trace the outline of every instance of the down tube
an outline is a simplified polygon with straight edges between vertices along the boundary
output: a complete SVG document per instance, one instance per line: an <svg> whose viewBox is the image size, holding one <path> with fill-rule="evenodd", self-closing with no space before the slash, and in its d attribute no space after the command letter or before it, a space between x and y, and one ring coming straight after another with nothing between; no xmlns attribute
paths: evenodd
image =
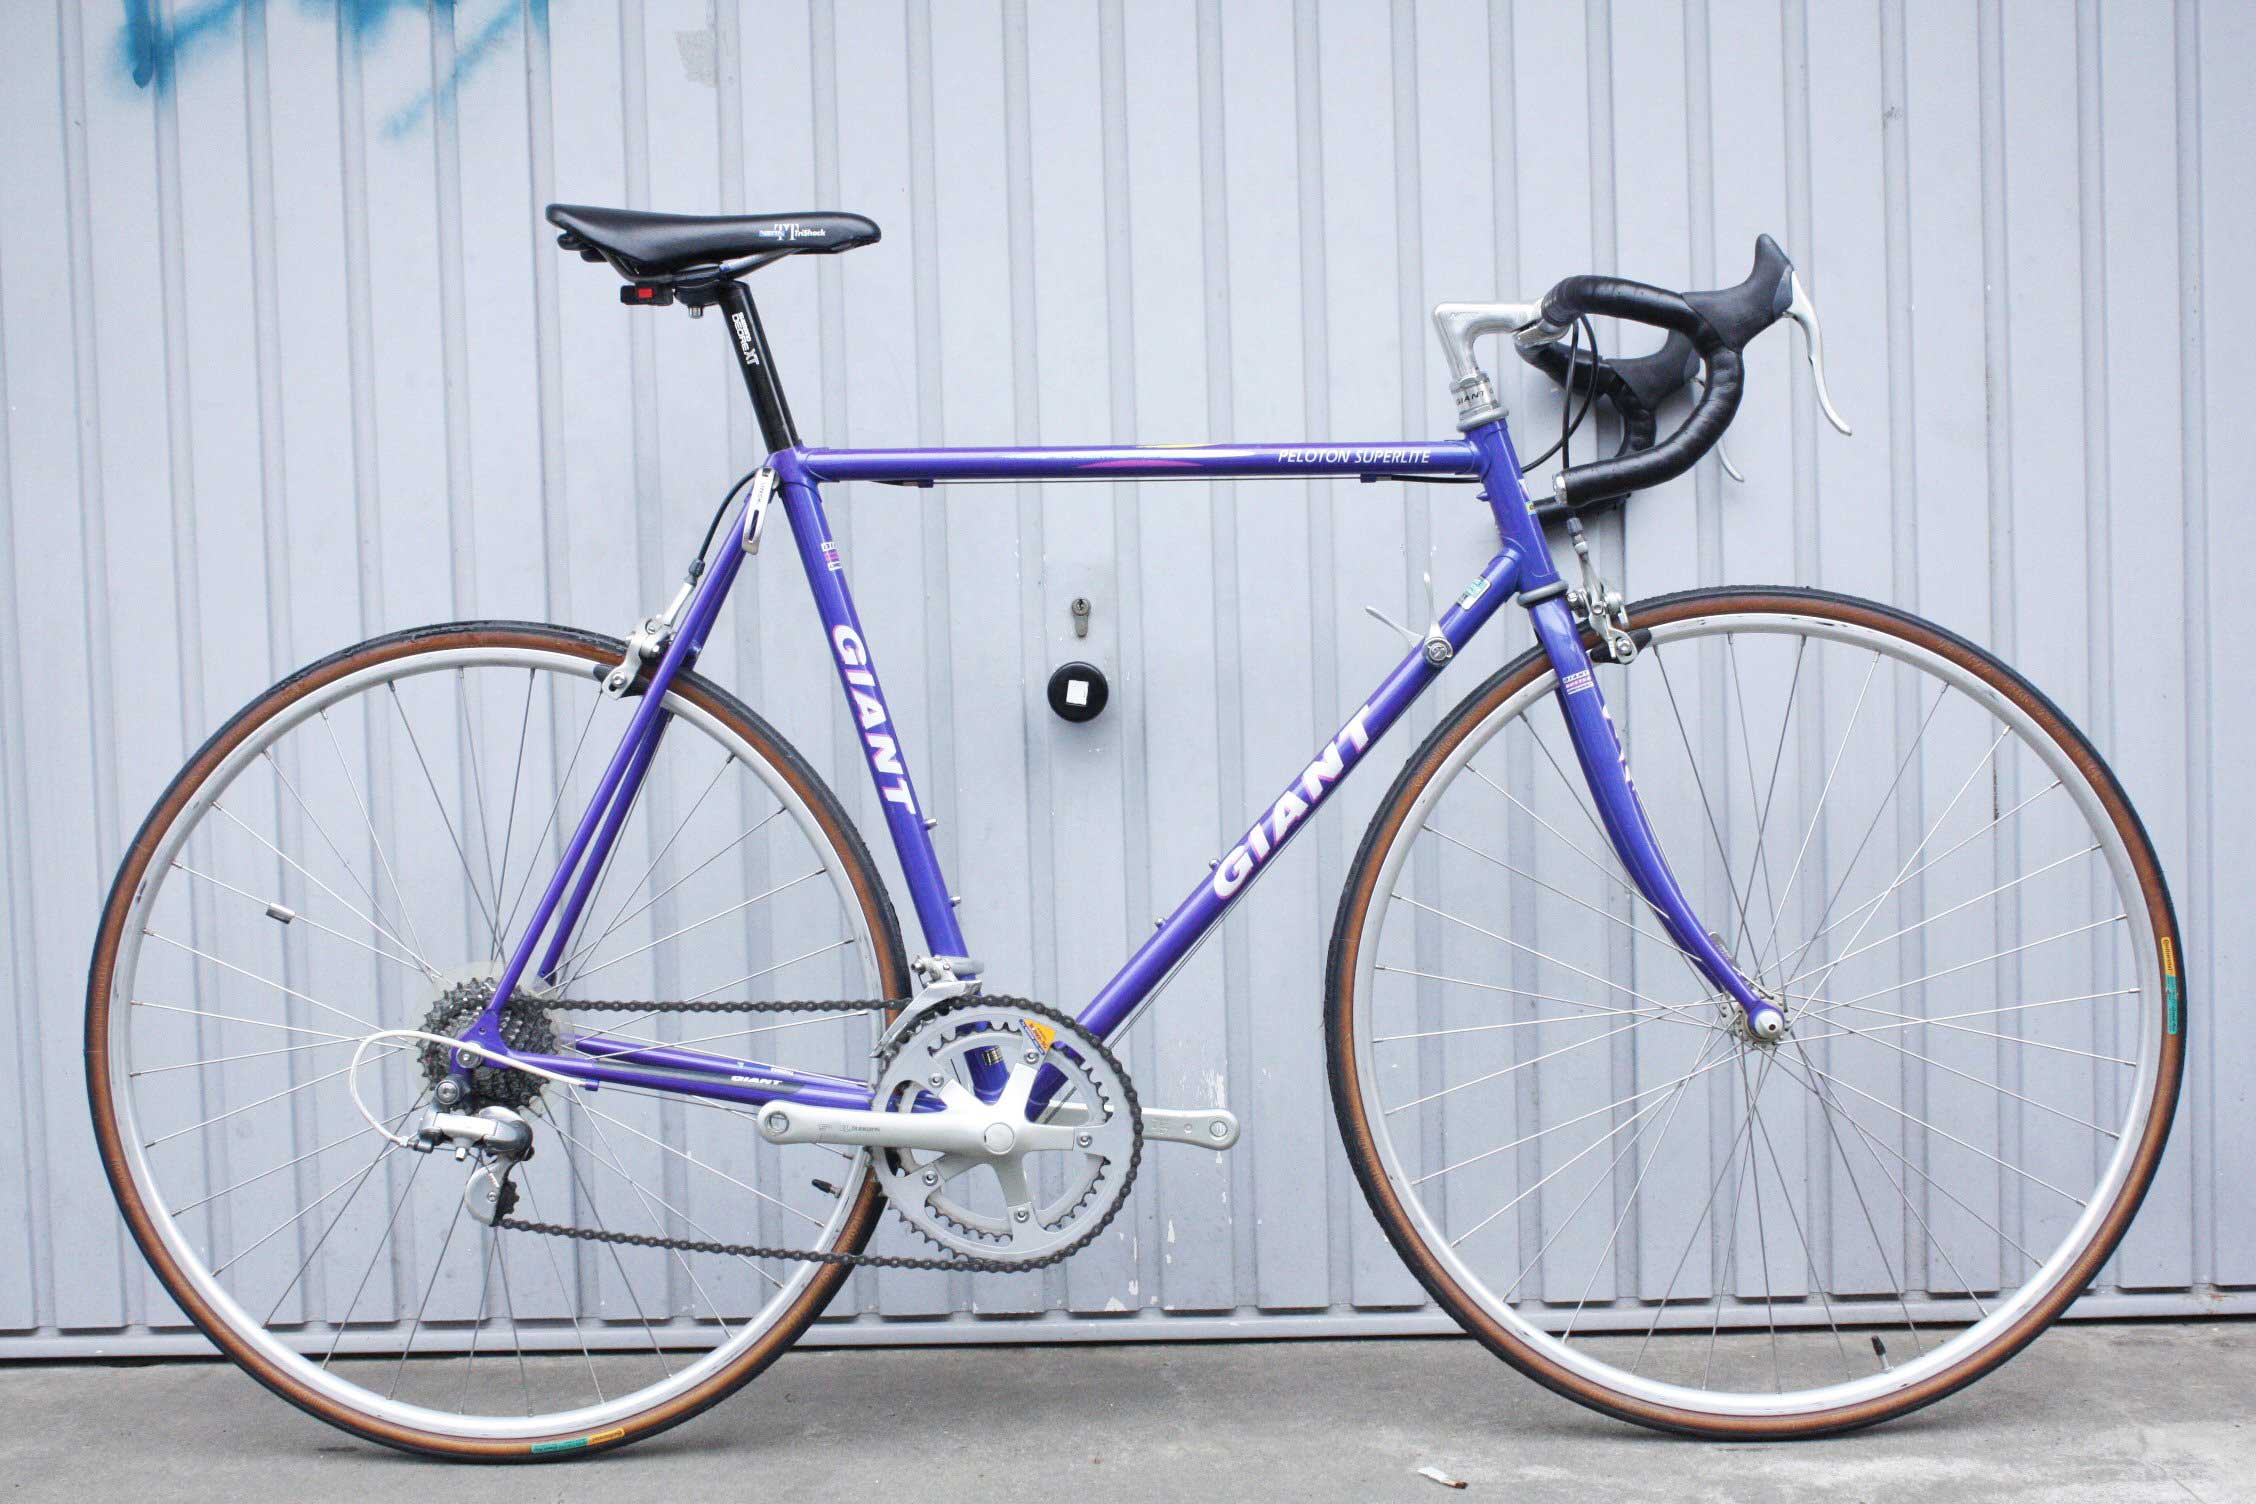
<svg viewBox="0 0 2256 1504"><path fill-rule="evenodd" d="M933 955L961 958L968 954L897 727L887 704L816 486L794 450L772 455L797 549L825 629L827 642L927 945Z"/></svg>
<svg viewBox="0 0 2256 1504"><path fill-rule="evenodd" d="M1516 546L1499 552L1458 599L1316 756L1082 1011L1077 1021L1103 1039L1127 1027L1211 930L1306 823L1332 791L1488 621L1516 587L1522 559ZM1447 642L1448 653L1439 653L1438 642Z"/></svg>

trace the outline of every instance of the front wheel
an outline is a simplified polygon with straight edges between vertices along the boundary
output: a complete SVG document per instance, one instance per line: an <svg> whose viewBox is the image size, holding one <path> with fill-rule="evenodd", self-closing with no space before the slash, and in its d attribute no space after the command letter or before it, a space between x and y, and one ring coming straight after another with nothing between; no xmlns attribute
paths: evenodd
<svg viewBox="0 0 2256 1504"><path fill-rule="evenodd" d="M1634 661L1595 669L1632 761L1636 786L1687 895L1734 961L1789 1017L1782 1040L1759 1041L1666 938L1604 839L1575 769L1549 662L1532 652L1481 685L1432 732L1376 813L1348 880L1332 938L1327 1015L1333 1093L1348 1153L1380 1224L1434 1299L1503 1358L1558 1392L1620 1418L1705 1437L1780 1438L1837 1432L1906 1413L1980 1377L2025 1345L2101 1274L2152 1178L2170 1126L2185 1055L2180 949L2160 864L2121 788L2091 745L2042 694L1988 653L1918 618L1848 597L1798 590L1720 590L1671 595L1633 608Z"/></svg>
<svg viewBox="0 0 2256 1504"><path fill-rule="evenodd" d="M474 1461L579 1457L653 1434L728 1395L789 1346L846 1279L843 1265L578 1241L497 1227L467 1209L474 1166L401 1149L362 1118L354 1086L394 1133L413 1121L446 1069L444 1049L392 1040L351 1076L362 1040L390 1028L456 1037L478 1014L638 705L601 692L622 643L557 627L481 621L396 634L351 647L270 688L207 741L166 790L127 852L104 912L91 967L85 1041L93 1125L121 1212L178 1307L262 1384L325 1420L390 1446ZM829 789L779 735L722 689L684 672L664 702L670 720L572 945L542 985L521 987L503 1015L504 1037L552 1054L575 1027L634 1044L690 1044L799 1069L866 1078L880 1014L855 1005L908 993L897 924L870 856ZM746 1111L713 1101L480 1070L472 1104L523 1116L535 1147L515 1176L518 1218L604 1232L825 1254L860 1249L879 1211L866 1155L761 1142ZM573 1014L579 1000L808 999L811 1011L783 1015Z"/></svg>

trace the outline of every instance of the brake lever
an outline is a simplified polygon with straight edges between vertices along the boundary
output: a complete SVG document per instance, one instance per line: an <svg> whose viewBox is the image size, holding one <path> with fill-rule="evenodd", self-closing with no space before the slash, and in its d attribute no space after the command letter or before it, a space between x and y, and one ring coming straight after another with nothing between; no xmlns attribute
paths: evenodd
<svg viewBox="0 0 2256 1504"><path fill-rule="evenodd" d="M1784 314L1800 327L1805 339L1805 350L1814 381L1817 397L1826 418L1837 431L1846 437L1853 433L1851 426L1838 412L1830 397L1823 366L1822 337L1817 312L1796 272L1789 271L1791 301Z"/></svg>
<svg viewBox="0 0 2256 1504"><path fill-rule="evenodd" d="M1747 478L1732 461L1727 449L1719 437L1714 451L1722 467L1732 480L1744 485ZM1704 395L1706 387L1705 381L1697 375L1688 378L1690 384L1700 393Z"/></svg>

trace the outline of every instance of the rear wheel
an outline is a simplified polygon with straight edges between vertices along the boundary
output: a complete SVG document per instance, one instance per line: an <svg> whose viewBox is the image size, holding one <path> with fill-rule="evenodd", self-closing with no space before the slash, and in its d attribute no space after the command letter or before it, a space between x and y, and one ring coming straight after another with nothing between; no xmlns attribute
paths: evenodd
<svg viewBox="0 0 2256 1504"><path fill-rule="evenodd" d="M652 1434L727 1395L785 1350L841 1286L844 1267L571 1241L487 1226L464 1202L471 1167L396 1147L355 1109L348 1063L369 1033L402 1027L453 1037L476 1016L637 705L600 692L621 643L549 626L469 622L373 639L297 673L236 715L181 771L133 841L106 906L90 973L86 1042L93 1124L121 1211L172 1299L231 1357L278 1394L360 1436L412 1450L490 1461L580 1455ZM550 985L521 990L503 1021L508 1039L541 1050L575 1027L634 1042L677 1043L865 1081L881 1013L818 1004L904 997L910 986L895 919L869 855L833 795L776 732L718 687L684 673L665 701L671 720L578 933ZM518 1218L643 1235L830 1252L861 1247L880 1209L865 1155L761 1141L749 1110L614 1085L594 1091L507 1071L478 1072L480 1102L529 1120L535 1152L515 1173ZM357 1085L394 1132L413 1121L444 1069L444 1049L394 1039L371 1049ZM578 999L810 999L815 1011L780 1015L572 1014Z"/></svg>
<svg viewBox="0 0 2256 1504"><path fill-rule="evenodd" d="M1757 1041L1663 935L1603 839L1574 766L1548 662L1530 653L1475 690L1427 739L1376 814L1350 875L1333 936L1327 1015L1335 1102L1349 1154L1380 1224L1435 1299L1504 1358L1559 1392L1624 1419L1705 1436L1800 1437L1873 1423L1935 1400L2005 1361L2097 1278L2149 1185L2172 1119L2185 1047L2175 925L2158 860L2120 787L2080 732L2008 666L1938 627L1884 607L1813 591L1729 590L1677 595L1634 607L1635 660L1596 668L1654 825L1698 914L1791 1021L1781 1042Z"/></svg>

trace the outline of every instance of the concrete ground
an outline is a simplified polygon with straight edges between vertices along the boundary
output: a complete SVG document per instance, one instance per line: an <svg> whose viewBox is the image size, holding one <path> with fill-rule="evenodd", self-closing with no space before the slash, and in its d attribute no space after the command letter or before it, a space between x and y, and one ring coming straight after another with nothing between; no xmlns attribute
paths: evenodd
<svg viewBox="0 0 2256 1504"><path fill-rule="evenodd" d="M477 1472L396 1455L320 1426L218 1362L0 1367L0 1497L89 1501L317 1500L371 1504L453 1497L561 1500L896 1497L920 1500L1321 1500L1807 1500L2256 1500L2256 1325L2221 1323L2062 1326L1976 1388L1891 1426L1832 1441L1771 1446L1706 1444L1661 1437L1593 1415L1532 1385L1465 1339L1220 1344L820 1350L794 1353L717 1410L642 1446L582 1464ZM1460 1495L1416 1475L1423 1463L1468 1482Z"/></svg>

